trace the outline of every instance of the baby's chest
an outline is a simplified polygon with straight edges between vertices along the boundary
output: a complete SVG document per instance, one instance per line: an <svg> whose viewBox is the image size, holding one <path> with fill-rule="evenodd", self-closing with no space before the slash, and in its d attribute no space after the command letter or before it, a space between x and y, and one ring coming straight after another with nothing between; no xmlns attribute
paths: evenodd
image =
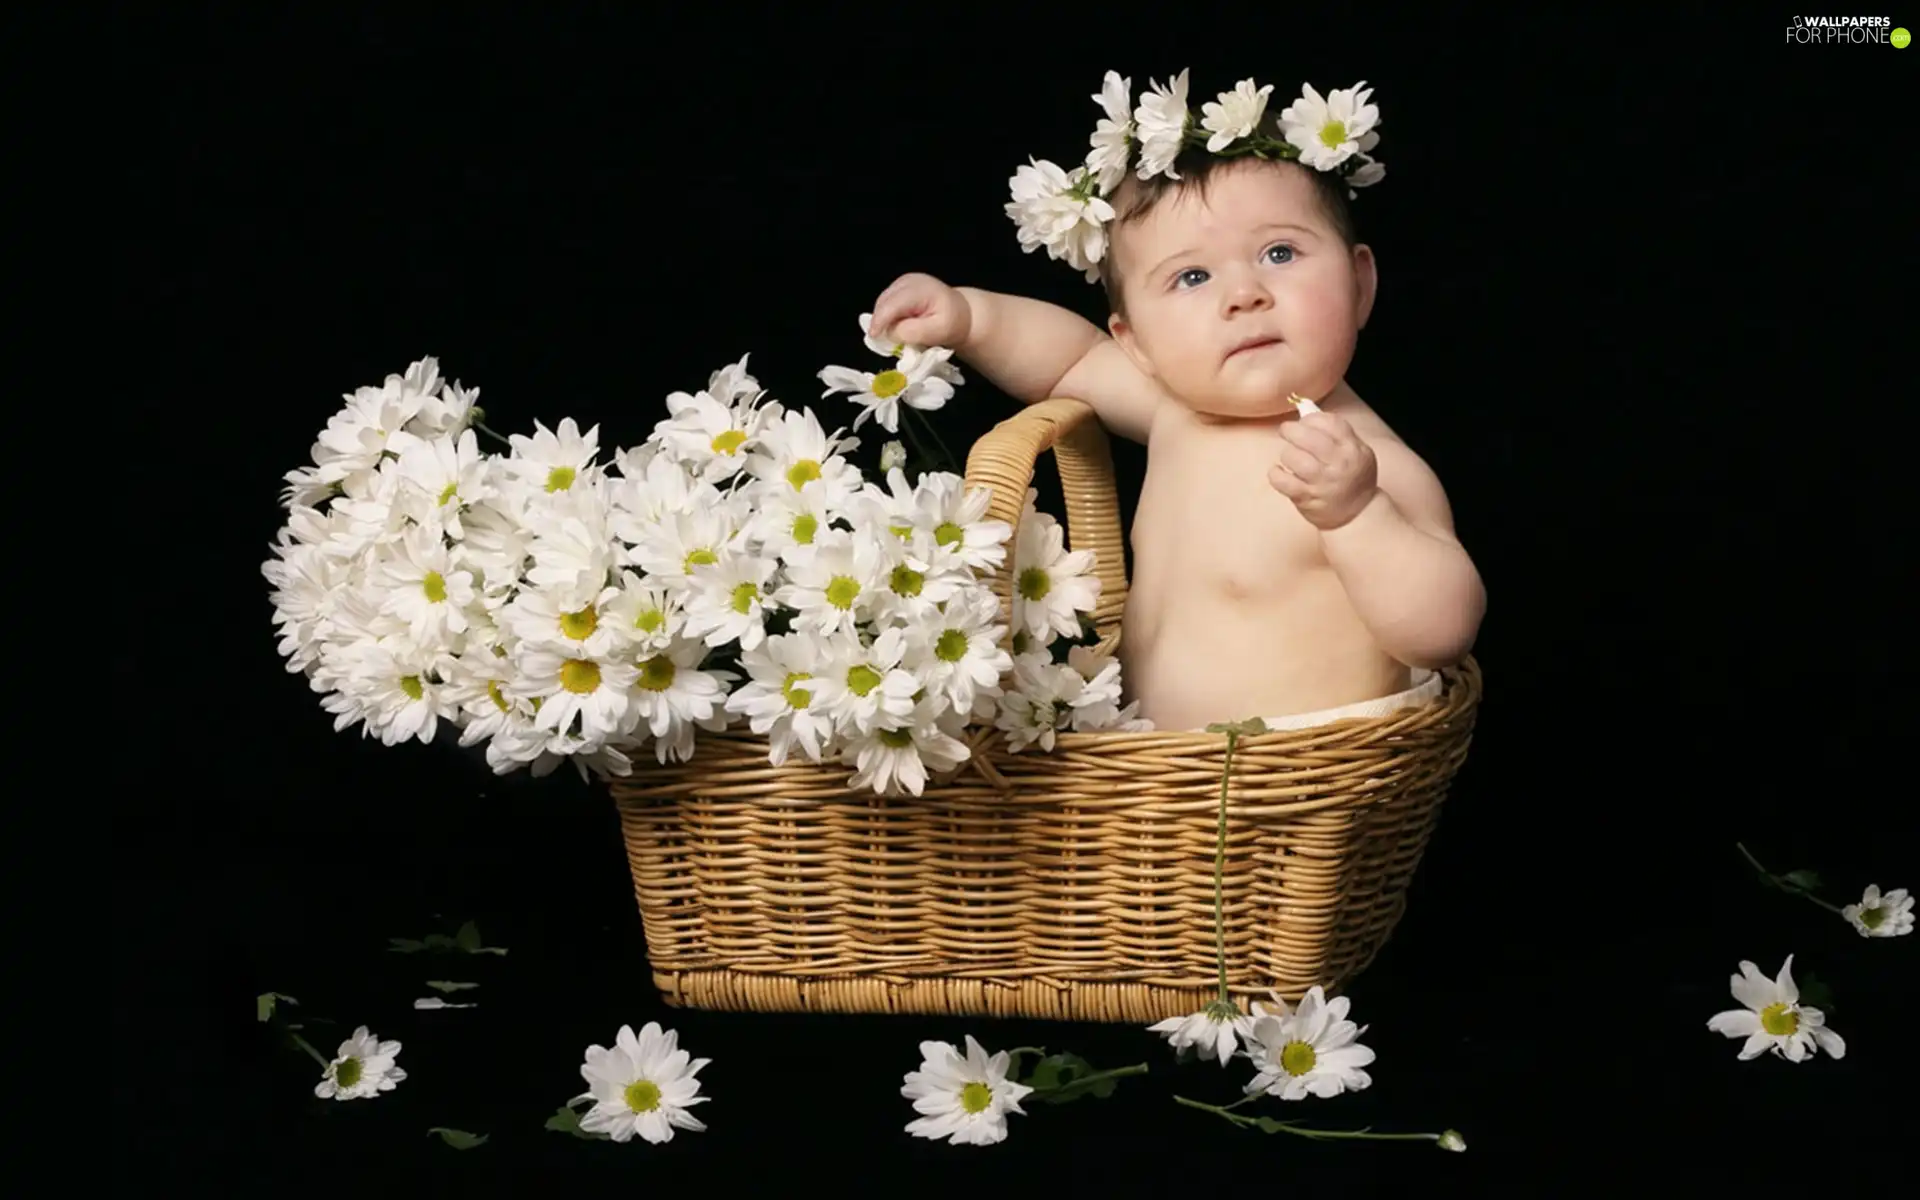
<svg viewBox="0 0 1920 1200"><path fill-rule="evenodd" d="M1267 471L1278 455L1278 434L1268 443L1255 436L1170 438L1154 444L1130 536L1137 572L1174 576L1231 594L1266 592L1304 570L1324 563L1317 533L1267 481Z"/></svg>

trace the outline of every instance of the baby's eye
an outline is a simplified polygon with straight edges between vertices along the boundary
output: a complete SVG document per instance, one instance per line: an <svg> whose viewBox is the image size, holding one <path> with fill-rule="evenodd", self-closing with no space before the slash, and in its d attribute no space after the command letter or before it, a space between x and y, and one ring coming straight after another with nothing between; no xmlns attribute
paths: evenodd
<svg viewBox="0 0 1920 1200"><path fill-rule="evenodd" d="M1204 269L1196 268L1189 268L1178 273L1174 278L1175 287L1186 286L1198 286L1206 281L1207 273Z"/></svg>
<svg viewBox="0 0 1920 1200"><path fill-rule="evenodd" d="M1271 246L1263 253L1263 257L1270 261L1283 264L1293 260L1295 252L1291 246L1282 243Z"/></svg>

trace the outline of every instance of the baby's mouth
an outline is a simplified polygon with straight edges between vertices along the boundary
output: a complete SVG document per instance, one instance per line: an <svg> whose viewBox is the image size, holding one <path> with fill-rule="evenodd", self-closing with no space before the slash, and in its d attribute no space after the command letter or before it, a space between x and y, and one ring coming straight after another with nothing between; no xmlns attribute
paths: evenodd
<svg viewBox="0 0 1920 1200"><path fill-rule="evenodd" d="M1244 342L1234 348L1226 357L1231 358L1244 353L1280 343L1282 339L1275 337L1262 337Z"/></svg>

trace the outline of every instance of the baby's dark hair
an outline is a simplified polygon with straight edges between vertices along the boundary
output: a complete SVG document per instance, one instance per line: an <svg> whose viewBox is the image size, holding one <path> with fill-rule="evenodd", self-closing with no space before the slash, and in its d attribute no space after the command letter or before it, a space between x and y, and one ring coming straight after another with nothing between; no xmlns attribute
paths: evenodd
<svg viewBox="0 0 1920 1200"><path fill-rule="evenodd" d="M1358 243L1358 232L1346 182L1337 172L1321 171L1283 160L1264 161L1250 155L1229 158L1210 153L1203 144L1186 146L1174 162L1179 180L1160 175L1143 181L1131 170L1109 199L1116 213L1108 228L1108 247L1099 264L1099 277L1112 312L1125 316L1121 281L1112 246L1112 234L1120 227L1144 217L1168 197L1195 191L1204 199L1210 179L1219 172L1247 165L1304 172L1310 178L1321 212L1348 250ZM1258 131L1262 136L1278 139L1284 138L1276 114L1265 114Z"/></svg>

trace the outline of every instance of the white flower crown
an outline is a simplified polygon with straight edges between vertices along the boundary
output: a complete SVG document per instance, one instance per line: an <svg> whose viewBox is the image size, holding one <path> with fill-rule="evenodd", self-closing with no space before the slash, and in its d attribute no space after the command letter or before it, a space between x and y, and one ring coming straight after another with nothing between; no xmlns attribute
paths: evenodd
<svg viewBox="0 0 1920 1200"><path fill-rule="evenodd" d="M1106 112L1089 139L1092 147L1082 165L1068 172L1050 161L1030 159L1009 181L1013 199L1005 207L1026 253L1044 246L1049 256L1082 271L1088 282L1097 281L1115 211L1108 200L1132 168L1143 181L1158 175L1179 179L1173 164L1184 149L1200 145L1221 158L1250 154L1266 160L1285 160L1341 176L1351 189L1372 185L1384 177L1385 167L1368 153L1378 143L1379 112L1364 81L1323 97L1309 84L1280 116L1283 138L1277 139L1256 133L1273 87L1247 79L1204 106L1197 125L1187 105L1187 73L1184 69L1167 84L1157 83L1131 108L1130 81L1109 70L1101 93L1092 97Z"/></svg>

